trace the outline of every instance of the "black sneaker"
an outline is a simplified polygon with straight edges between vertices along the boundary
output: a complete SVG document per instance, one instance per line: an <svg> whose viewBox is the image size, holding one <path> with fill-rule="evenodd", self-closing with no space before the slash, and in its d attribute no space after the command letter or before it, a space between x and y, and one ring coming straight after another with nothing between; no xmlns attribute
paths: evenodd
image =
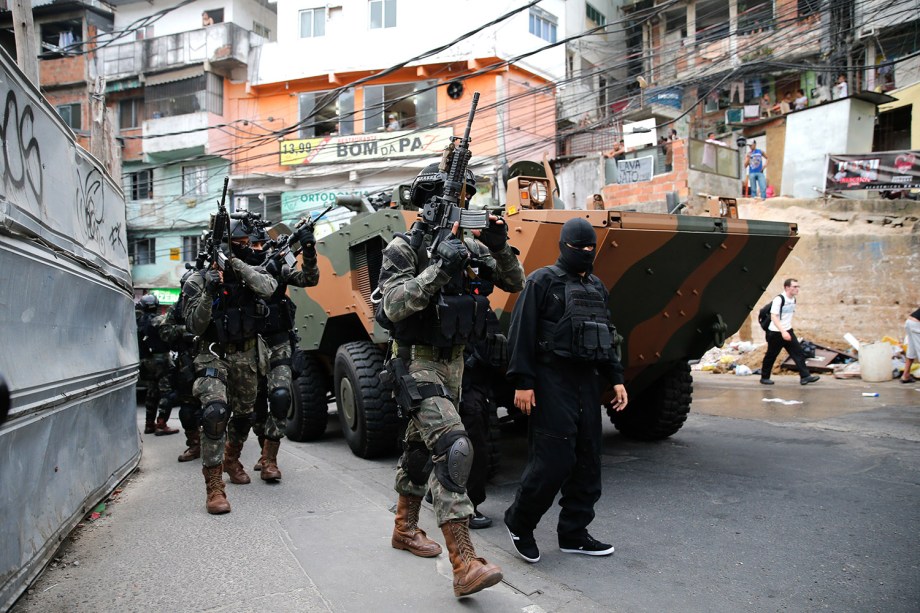
<svg viewBox="0 0 920 613"><path fill-rule="evenodd" d="M774 385L774 383L771 379L761 378L760 383L764 385Z"/></svg>
<svg viewBox="0 0 920 613"><path fill-rule="evenodd" d="M515 534L506 523L507 530L513 545L519 556L529 563L533 564L540 561L540 554L532 533L519 535Z"/></svg>
<svg viewBox="0 0 920 613"><path fill-rule="evenodd" d="M614 546L609 544L599 542L587 533L581 539L565 540L561 538L559 542L561 551L565 553L572 553L596 556L606 556L614 553Z"/></svg>
<svg viewBox="0 0 920 613"><path fill-rule="evenodd" d="M802 378L801 377L800 384L803 385L807 385L807 384L816 382L821 378L817 375L810 375L810 376Z"/></svg>
<svg viewBox="0 0 920 613"><path fill-rule="evenodd" d="M493 524L492 519L483 515L477 510L475 510L474 515L470 518L469 523L469 528L474 529L482 529L490 527Z"/></svg>

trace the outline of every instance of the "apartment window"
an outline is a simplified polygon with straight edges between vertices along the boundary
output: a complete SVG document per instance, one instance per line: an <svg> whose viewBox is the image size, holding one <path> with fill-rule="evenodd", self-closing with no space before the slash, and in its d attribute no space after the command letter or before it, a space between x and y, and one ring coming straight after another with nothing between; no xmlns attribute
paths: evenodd
<svg viewBox="0 0 920 613"><path fill-rule="evenodd" d="M797 4L798 6L798 15L800 18L818 14L821 8L822 0L798 0Z"/></svg>
<svg viewBox="0 0 920 613"><path fill-rule="evenodd" d="M312 38L324 36L326 17L325 8L314 8L300 11L300 38Z"/></svg>
<svg viewBox="0 0 920 613"><path fill-rule="evenodd" d="M396 26L396 20L397 0L369 0L370 29L392 28Z"/></svg>
<svg viewBox="0 0 920 613"><path fill-rule="evenodd" d="M147 238L134 241L129 244L129 257L135 266L141 265L152 264L156 264L156 243L155 238Z"/></svg>
<svg viewBox="0 0 920 613"><path fill-rule="evenodd" d="M151 198L153 194L152 173L152 169L146 169L141 171L135 172L130 174L131 182L131 200L142 200Z"/></svg>
<svg viewBox="0 0 920 613"><path fill-rule="evenodd" d="M556 17L549 13L540 9L531 8L529 18L529 32L534 35L548 42L553 43L557 42L557 21Z"/></svg>
<svg viewBox="0 0 920 613"><path fill-rule="evenodd" d="M774 24L773 5L773 0L747 0L738 4L738 34L748 34L757 32L772 28Z"/></svg>
<svg viewBox="0 0 920 613"><path fill-rule="evenodd" d="M57 106L56 109L58 113L67 125L71 127L74 130L81 130L81 121L82 119L81 104L77 103L69 104Z"/></svg>
<svg viewBox="0 0 920 613"><path fill-rule="evenodd" d="M590 4L586 2L586 16L590 23L589 25L598 26L606 25L606 16Z"/></svg>
<svg viewBox="0 0 920 613"><path fill-rule="evenodd" d="M192 166L182 166L182 174L183 196L207 196L207 183L208 179L207 172L207 166L203 165L196 165Z"/></svg>
<svg viewBox="0 0 920 613"><path fill-rule="evenodd" d="M119 104L119 125L120 129L127 129L140 127L145 118L144 111L144 102L142 98L133 98L131 99L121 100Z"/></svg>
<svg viewBox="0 0 920 613"><path fill-rule="evenodd" d="M307 92L299 94L299 120L301 121L300 134L301 139L338 134L345 135L354 134L354 93L353 89L348 89L327 102L323 102L329 92ZM316 103L323 103L322 108L316 109Z"/></svg>
<svg viewBox="0 0 920 613"><path fill-rule="evenodd" d="M436 81L423 81L412 83L387 85L383 86L364 86L365 116L364 132L375 132L384 128L384 118L392 114L396 115L400 123L400 130L425 128L437 122L437 104Z"/></svg>
<svg viewBox="0 0 920 613"><path fill-rule="evenodd" d="M191 236L182 236L182 257L183 261L195 261L200 251L200 237L196 235Z"/></svg>
<svg viewBox="0 0 920 613"><path fill-rule="evenodd" d="M223 115L223 77L210 73L205 73L196 77L146 87L144 100L147 116L153 119L164 117L168 117L206 111L219 115Z"/></svg>

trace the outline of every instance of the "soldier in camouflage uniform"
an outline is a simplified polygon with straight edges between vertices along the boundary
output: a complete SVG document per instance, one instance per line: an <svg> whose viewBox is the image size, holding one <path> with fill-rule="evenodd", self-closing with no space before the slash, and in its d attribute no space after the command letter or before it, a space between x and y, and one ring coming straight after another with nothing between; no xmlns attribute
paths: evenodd
<svg viewBox="0 0 920 613"><path fill-rule="evenodd" d="M172 372L172 383L179 402L179 419L186 436L186 450L177 457L180 463L200 458L200 424L201 404L192 392L195 379L195 371L194 360L197 353L197 343L193 335L187 330L183 314L184 292L180 291L178 299L167 311L159 328L160 335L177 355ZM180 289L185 282L195 271L189 270L180 280Z"/></svg>
<svg viewBox="0 0 920 613"><path fill-rule="evenodd" d="M492 215L489 228L478 233L479 241L471 237L460 240L455 234L438 244L436 257L429 262L427 250L430 239L417 221L408 236L396 236L384 250L380 281L382 309L391 324L393 353L408 364L408 372L422 399L416 406L400 408L410 416L394 486L399 495L391 546L425 558L439 555L442 549L417 526L422 497L430 488L436 517L447 544L454 575L454 592L457 597L472 594L497 583L503 577L500 568L477 556L470 540L468 521L474 510L465 488L473 452L462 424L457 408L464 365L464 344L485 334L485 316L489 299L474 293L468 282L460 282L462 289L448 293L446 286L455 279L467 279L471 273L488 280L505 291L518 292L524 287L524 271L507 240L507 226ZM410 194L413 205L421 207L429 198L443 195L445 175L436 165L430 165L414 180ZM475 183L468 173L466 194L474 193Z"/></svg>
<svg viewBox="0 0 920 613"><path fill-rule="evenodd" d="M277 281L260 267L249 265L243 260L251 260L253 253L249 246L248 230L241 219L230 223L231 247L224 243L220 247L228 262L222 272L215 265L190 276L183 288L185 296L184 315L188 329L199 337L199 352L195 360L196 378L193 389L202 406L201 455L207 493L207 511L213 514L230 512L222 478L222 465L227 425L232 416L244 416L248 419L256 399L258 362L257 347L258 325L268 312L264 299L272 295L277 287Z"/></svg>
<svg viewBox="0 0 920 613"><path fill-rule="evenodd" d="M178 429L170 428L167 424L175 398L170 379L170 372L173 365L169 352L169 345L160 335L159 328L162 318L157 315L159 302L155 295L147 294L140 298L139 303L140 310L136 312L138 337L140 356L140 373L146 387L145 407L146 415L144 433L159 436L177 433Z"/></svg>
<svg viewBox="0 0 920 613"><path fill-rule="evenodd" d="M269 313L262 325L261 336L268 346L268 374L260 376L259 392L252 418L252 428L258 438L262 454L254 469L260 472L260 478L265 481L275 481L283 477L276 460L292 400L292 353L295 346L294 325L294 312L295 306L286 294L287 286L304 287L316 286L320 279L313 230L306 224L295 231L289 240L299 242L303 250L300 270L292 269L273 257L264 263L264 267L278 282L277 289L267 301ZM235 417L229 424L230 440L246 440L250 424L241 417ZM261 252L268 238L262 227L255 227L249 242L257 253ZM240 464L237 469L248 478Z"/></svg>

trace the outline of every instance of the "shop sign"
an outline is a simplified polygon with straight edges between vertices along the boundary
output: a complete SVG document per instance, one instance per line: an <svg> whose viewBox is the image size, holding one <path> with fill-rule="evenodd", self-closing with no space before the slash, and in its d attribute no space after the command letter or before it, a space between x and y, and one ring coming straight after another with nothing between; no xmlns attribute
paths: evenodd
<svg viewBox="0 0 920 613"><path fill-rule="evenodd" d="M280 164L289 166L328 163L383 161L395 158L406 158L438 156L449 143L453 132L451 128L437 128L432 130L407 131L289 140L283 140L280 144Z"/></svg>

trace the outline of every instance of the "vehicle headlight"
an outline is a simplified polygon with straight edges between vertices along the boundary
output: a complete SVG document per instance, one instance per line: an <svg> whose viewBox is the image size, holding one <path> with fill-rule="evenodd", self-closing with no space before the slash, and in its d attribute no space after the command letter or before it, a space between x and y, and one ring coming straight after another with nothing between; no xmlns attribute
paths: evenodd
<svg viewBox="0 0 920 613"><path fill-rule="evenodd" d="M531 202L538 205L544 204L547 198L547 189L545 184L538 181L534 181L528 186L528 191Z"/></svg>

